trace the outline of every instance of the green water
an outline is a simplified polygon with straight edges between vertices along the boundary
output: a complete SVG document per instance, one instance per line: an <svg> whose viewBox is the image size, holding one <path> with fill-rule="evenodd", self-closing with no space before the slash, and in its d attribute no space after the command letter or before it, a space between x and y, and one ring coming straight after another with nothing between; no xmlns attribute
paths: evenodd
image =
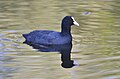
<svg viewBox="0 0 120 79"><path fill-rule="evenodd" d="M118 0L62 0L1 0L0 3L0 79L57 79L112 79L120 79L120 5L120 1ZM60 25L62 18L67 15L69 15L73 16L80 25L80 27L73 26L72 29L73 42L73 46L71 52L71 59L75 61L78 65L71 68L64 68L60 65L61 63L61 56L62 55L57 52L41 52L34 49L32 47L22 43L24 39L21 35L24 33L28 33L33 30L40 29L40 30L44 29L51 30L60 31Z"/></svg>

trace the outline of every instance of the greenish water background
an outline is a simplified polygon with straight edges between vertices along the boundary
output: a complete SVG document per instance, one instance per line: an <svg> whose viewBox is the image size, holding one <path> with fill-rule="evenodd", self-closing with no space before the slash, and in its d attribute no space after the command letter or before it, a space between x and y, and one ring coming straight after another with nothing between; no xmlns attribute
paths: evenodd
<svg viewBox="0 0 120 79"><path fill-rule="evenodd" d="M27 79L25 78L34 79L70 79L120 79L120 23L120 1L118 0L66 0L68 1L62 0L1 0L0 3L0 79ZM74 26L72 27L73 43L73 47L71 53L71 57L75 62L76 63L80 65L72 68L66 69L61 67L60 64L61 63L60 58L60 54L57 52L51 52L47 53L43 52L40 52L27 45L22 43L25 39L21 36L23 33L27 33L33 30L40 29L40 30L44 29L51 30L60 31L60 25L62 18L67 15L70 15L75 16L74 17L80 25L80 27L76 27Z"/></svg>

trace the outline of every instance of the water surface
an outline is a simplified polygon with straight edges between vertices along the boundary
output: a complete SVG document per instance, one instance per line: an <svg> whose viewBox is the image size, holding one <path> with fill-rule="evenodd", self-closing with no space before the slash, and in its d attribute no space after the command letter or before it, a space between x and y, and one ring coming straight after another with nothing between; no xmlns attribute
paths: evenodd
<svg viewBox="0 0 120 79"><path fill-rule="evenodd" d="M82 0L71 1L47 0L1 0L0 3L0 79L27 79L25 78L34 79L70 79L120 79L120 28L119 30L120 24L120 1L118 0ZM72 29L73 41L72 50L68 53L62 56L68 56L68 59L73 60L76 65L78 66L74 66L70 68L65 68L61 66L61 64L63 60L61 58L62 54L58 51L46 51L42 52L37 50L30 46L22 43L25 40L22 36L23 33L27 33L33 30L40 29L44 29L51 30L60 31L60 25L62 18L67 15L72 15L80 25L80 27L73 26Z"/></svg>

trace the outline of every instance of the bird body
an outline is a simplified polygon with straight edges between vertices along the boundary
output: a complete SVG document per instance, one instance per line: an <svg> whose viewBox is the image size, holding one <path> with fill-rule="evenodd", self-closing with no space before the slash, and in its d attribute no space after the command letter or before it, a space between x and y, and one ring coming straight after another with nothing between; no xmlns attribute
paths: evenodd
<svg viewBox="0 0 120 79"><path fill-rule="evenodd" d="M71 34L62 35L60 32L45 30L36 30L32 32L31 32L28 34L23 34L24 37L27 41L24 42L28 43L26 42L30 43L43 44L49 44L47 45L56 44L54 45L59 44L66 44L71 43L72 39L70 38L72 38Z"/></svg>

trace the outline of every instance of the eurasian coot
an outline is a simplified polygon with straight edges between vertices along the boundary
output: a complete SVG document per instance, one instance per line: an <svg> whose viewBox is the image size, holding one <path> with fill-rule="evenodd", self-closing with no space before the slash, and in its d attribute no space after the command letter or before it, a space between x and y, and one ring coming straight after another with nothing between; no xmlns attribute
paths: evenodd
<svg viewBox="0 0 120 79"><path fill-rule="evenodd" d="M64 44L68 44L72 42L71 27L72 25L76 25L79 26L79 25L72 16L65 16L62 21L61 26L61 32L59 32L48 30L35 30L27 34L23 34L23 36L26 40L23 42L26 43L38 44L49 45L55 45Z"/></svg>

